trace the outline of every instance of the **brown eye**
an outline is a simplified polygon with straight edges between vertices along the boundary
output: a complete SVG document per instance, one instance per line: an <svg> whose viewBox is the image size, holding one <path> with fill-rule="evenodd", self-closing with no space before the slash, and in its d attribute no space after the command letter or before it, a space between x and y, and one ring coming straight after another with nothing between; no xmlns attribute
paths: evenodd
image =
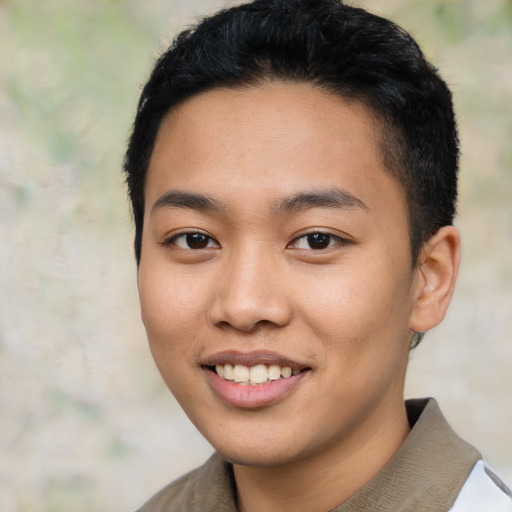
<svg viewBox="0 0 512 512"><path fill-rule="evenodd" d="M170 245L174 245L180 249L191 250L199 250L219 247L219 244L211 237L203 233L199 232L191 232L187 233L184 233L174 236L166 243Z"/></svg>
<svg viewBox="0 0 512 512"><path fill-rule="evenodd" d="M307 241L309 248L314 249L324 249L330 246L331 239L331 235L324 233L314 233L307 235Z"/></svg>
<svg viewBox="0 0 512 512"><path fill-rule="evenodd" d="M192 233L186 235L186 243L190 249L203 249L207 247L209 242L209 237L201 233Z"/></svg>
<svg viewBox="0 0 512 512"><path fill-rule="evenodd" d="M300 236L291 242L289 248L304 250L308 250L319 251L345 245L352 243L347 240L328 232L318 231L314 231Z"/></svg>

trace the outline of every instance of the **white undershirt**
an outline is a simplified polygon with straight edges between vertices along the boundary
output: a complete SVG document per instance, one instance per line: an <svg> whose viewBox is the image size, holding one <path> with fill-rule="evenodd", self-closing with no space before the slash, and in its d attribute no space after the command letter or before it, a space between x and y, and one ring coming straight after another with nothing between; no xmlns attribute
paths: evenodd
<svg viewBox="0 0 512 512"><path fill-rule="evenodd" d="M482 459L475 464L458 497L453 506L448 512L512 512L512 499L505 485L501 488L491 477Z"/></svg>

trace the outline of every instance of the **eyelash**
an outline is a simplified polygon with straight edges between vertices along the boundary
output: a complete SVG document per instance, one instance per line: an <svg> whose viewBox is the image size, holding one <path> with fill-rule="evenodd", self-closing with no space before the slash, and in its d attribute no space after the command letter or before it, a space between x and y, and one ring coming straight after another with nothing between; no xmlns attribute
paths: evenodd
<svg viewBox="0 0 512 512"><path fill-rule="evenodd" d="M186 250L201 250L213 248L210 245L213 241L215 245L214 248L221 246L215 239L206 233L199 231L191 231L189 232L184 232L176 234L169 238L164 241L162 245L168 246L173 245L181 249ZM191 240L187 238L194 236L198 236L203 237L204 241L206 241L206 245L203 247L198 247L194 248L190 246ZM185 238L186 240L185 244L189 247L182 247L176 242L181 238Z"/></svg>
<svg viewBox="0 0 512 512"><path fill-rule="evenodd" d="M338 245L347 245L350 241L331 233L319 230L302 234L294 239L286 248L294 248L300 250L309 250L317 252L324 250L329 249ZM176 234L164 241L162 245L173 245L181 249L194 251L198 250L202 250L220 247L220 244L212 237L206 233L201 231L191 231ZM184 238L187 247L180 246L177 242L180 238ZM195 242L190 238L195 236L200 238L194 241L200 245L197 248L190 245ZM298 247L298 243L303 240L308 244L308 247ZM321 247L312 248L311 243L320 243ZM317 237L316 241L313 237Z"/></svg>
<svg viewBox="0 0 512 512"><path fill-rule="evenodd" d="M326 250L339 245L346 245L350 241L341 237L328 232L323 231L319 230L316 230L312 232L305 233L295 238L289 245L289 247L295 245L300 241L303 240L310 246L308 247L296 247L297 249L302 250L306 250L319 251ZM315 248L311 247L312 237L320 237L320 243L322 246L322 237L327 239L325 247L319 247Z"/></svg>

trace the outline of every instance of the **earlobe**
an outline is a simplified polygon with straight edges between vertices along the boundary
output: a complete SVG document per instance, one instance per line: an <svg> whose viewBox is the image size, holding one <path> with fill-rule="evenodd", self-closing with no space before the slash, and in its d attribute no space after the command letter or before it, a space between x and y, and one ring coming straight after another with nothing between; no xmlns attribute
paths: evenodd
<svg viewBox="0 0 512 512"><path fill-rule="evenodd" d="M411 330L418 332L424 332L436 326L443 320L452 296L458 271L460 259L460 236L456 228L452 226L445 226L440 229L423 247L419 257L417 281L415 286L413 307L409 326Z"/></svg>

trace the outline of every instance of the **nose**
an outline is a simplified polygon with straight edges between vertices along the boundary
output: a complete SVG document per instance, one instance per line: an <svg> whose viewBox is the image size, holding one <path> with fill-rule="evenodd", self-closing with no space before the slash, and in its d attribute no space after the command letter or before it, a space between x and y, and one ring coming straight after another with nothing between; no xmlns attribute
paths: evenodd
<svg viewBox="0 0 512 512"><path fill-rule="evenodd" d="M210 307L209 316L212 323L221 327L231 327L242 332L251 332L263 325L282 327L290 322L293 312L292 306L286 294L285 279L283 266L275 256L263 251L247 248L233 255L225 261L222 274L218 284L215 295Z"/></svg>

